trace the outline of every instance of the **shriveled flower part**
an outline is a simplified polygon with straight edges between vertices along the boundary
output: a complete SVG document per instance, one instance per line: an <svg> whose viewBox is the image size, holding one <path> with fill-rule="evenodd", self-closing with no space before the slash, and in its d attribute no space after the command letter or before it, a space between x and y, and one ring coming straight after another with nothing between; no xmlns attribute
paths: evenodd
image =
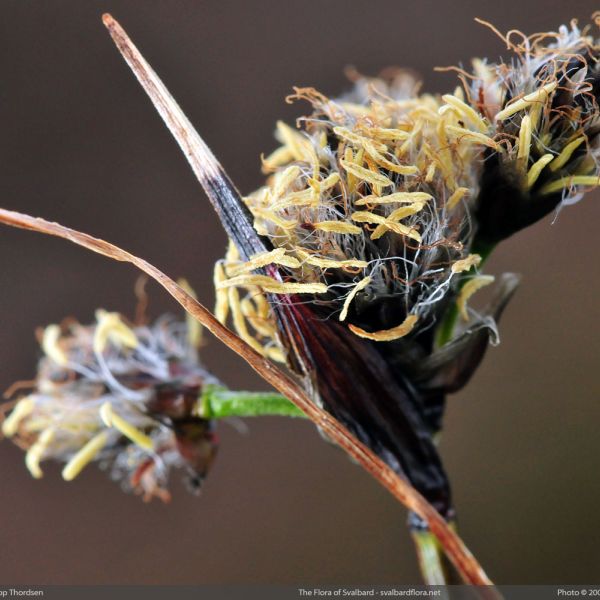
<svg viewBox="0 0 600 600"><path fill-rule="evenodd" d="M165 501L171 499L167 487L170 472L174 469L184 469L192 488L197 488L210 467L216 453L216 440L211 421L201 417L198 400L205 385L218 383L198 362L196 331L183 322L164 316L150 326L129 326L119 314L98 310L96 324L85 326L71 319L60 325L51 325L42 330L41 343L45 355L40 361L35 385L29 394L17 402L2 424L2 433L26 450L26 464L33 477L42 477L41 463L50 459L64 464L62 475L65 480L72 480L92 461L97 462L126 488L142 495L146 501L155 496Z"/></svg>

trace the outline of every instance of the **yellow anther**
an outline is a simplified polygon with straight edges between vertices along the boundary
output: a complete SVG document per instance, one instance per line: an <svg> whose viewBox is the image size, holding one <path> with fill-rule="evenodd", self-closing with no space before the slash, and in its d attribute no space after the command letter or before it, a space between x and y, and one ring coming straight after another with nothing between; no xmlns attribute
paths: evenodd
<svg viewBox="0 0 600 600"><path fill-rule="evenodd" d="M451 269L452 273L457 273L464 272L470 270L474 266L478 266L481 261L481 256L478 254L469 254L466 258L458 260L452 264Z"/></svg>
<svg viewBox="0 0 600 600"><path fill-rule="evenodd" d="M284 170L276 174L275 179L275 183L273 189L273 197L276 199L284 195L285 191L299 178L301 171L296 165L288 167Z"/></svg>
<svg viewBox="0 0 600 600"><path fill-rule="evenodd" d="M401 165L394 163L389 160L379 152L376 149L372 144L365 144L365 150L370 157L379 165L382 166L390 171L403 175L413 175L418 173L418 168L413 165Z"/></svg>
<svg viewBox="0 0 600 600"><path fill-rule="evenodd" d="M42 477L43 473L40 467L40 462L46 449L54 437L55 433L55 428L48 428L42 432L35 443L28 450L25 457L25 463L27 468L32 476L37 479Z"/></svg>
<svg viewBox="0 0 600 600"><path fill-rule="evenodd" d="M341 221L319 221L311 224L314 229L334 233L357 235L362 233L362 230L358 227L349 223Z"/></svg>
<svg viewBox="0 0 600 600"><path fill-rule="evenodd" d="M365 222L371 224L377 224L378 226L371 235L371 239L378 239L384 235L389 230L408 237L416 241L421 242L421 236L416 230L400 223L396 223L391 219L365 211L356 211L350 217L357 222ZM399 210L393 212L397 213ZM418 210L422 208L421 206Z"/></svg>
<svg viewBox="0 0 600 600"><path fill-rule="evenodd" d="M106 444L109 438L109 433L106 431L102 431L89 440L65 465L62 471L62 476L64 480L69 481L73 480L83 469L88 464L94 459Z"/></svg>
<svg viewBox="0 0 600 600"><path fill-rule="evenodd" d="M350 305L356 294L368 286L371 281L371 277L367 276L358 282L347 296L344 302L342 310L339 316L339 321L343 321L347 318L348 312Z"/></svg>
<svg viewBox="0 0 600 600"><path fill-rule="evenodd" d="M383 144L376 143L361 135L351 131L344 127L338 127L340 126L332 128L336 136L347 141L356 146L364 148L367 145L371 145L375 149L381 151L386 151L387 147Z"/></svg>
<svg viewBox="0 0 600 600"><path fill-rule="evenodd" d="M32 413L35 406L34 398L30 397L25 397L17 403L8 417L2 422L2 432L4 436L9 437L13 436L17 431L22 420L24 419Z"/></svg>
<svg viewBox="0 0 600 600"><path fill-rule="evenodd" d="M265 337L274 338L276 334L276 330L272 323L266 319L258 315L257 310L253 302L248 298L244 298L240 303L241 312L256 332ZM235 290L237 288L230 288L231 290Z"/></svg>
<svg viewBox="0 0 600 600"><path fill-rule="evenodd" d="M199 321L186 311L187 338L191 347L196 348L200 347L202 340L202 336L203 328ZM183 289L193 298L197 301L197 296L194 290L185 278L180 278L178 281L179 286Z"/></svg>
<svg viewBox="0 0 600 600"><path fill-rule="evenodd" d="M279 167L289 163L294 157L292 152L289 147L283 145L266 157L262 158L263 172L267 172L275 170Z"/></svg>
<svg viewBox="0 0 600 600"><path fill-rule="evenodd" d="M151 438L113 411L112 406L110 402L105 402L100 409L100 415L104 423L108 427L113 427L134 443L143 449L148 451L152 451L154 446Z"/></svg>
<svg viewBox="0 0 600 600"><path fill-rule="evenodd" d="M550 166L550 171L556 171L564 166L568 161L571 157L573 153L585 140L585 136L582 136L567 144L564 148L559 155L555 158Z"/></svg>
<svg viewBox="0 0 600 600"><path fill-rule="evenodd" d="M286 362L286 357L284 352L281 348L272 346L264 348L264 351L267 357L272 360L277 362L284 363Z"/></svg>
<svg viewBox="0 0 600 600"><path fill-rule="evenodd" d="M308 206L316 208L319 203L319 197L313 188L303 190L289 193L280 199L272 203L270 207L273 211L281 210L286 208L293 207ZM325 180L320 183L324 184Z"/></svg>
<svg viewBox="0 0 600 600"><path fill-rule="evenodd" d="M486 275L481 275L472 278L463 286L456 301L457 307L462 318L466 321L468 320L467 306L467 302L470 297L481 288L490 284L494 281L494 276Z"/></svg>
<svg viewBox="0 0 600 600"><path fill-rule="evenodd" d="M428 183L432 182L435 175L436 167L437 166L435 162L436 161L432 161L429 166L426 173L425 180Z"/></svg>
<svg viewBox="0 0 600 600"><path fill-rule="evenodd" d="M527 177L527 188L529 189L535 184L545 166L547 166L555 157L551 154L545 154L532 165L528 172Z"/></svg>
<svg viewBox="0 0 600 600"><path fill-rule="evenodd" d="M116 345L122 345L123 347L132 349L137 347L138 343L136 335L128 326L124 324L119 314L115 312L111 313L100 309L96 311L96 316L98 323L94 334L93 347L95 352L102 353L106 348L109 341Z"/></svg>
<svg viewBox="0 0 600 600"><path fill-rule="evenodd" d="M415 202L408 206L404 206L396 209L387 217L386 222L390 222L394 223L402 219L417 213L421 211L425 207L425 202L419 201L420 202Z"/></svg>
<svg viewBox="0 0 600 600"><path fill-rule="evenodd" d="M338 173L334 172L329 175L324 179L320 180L311 178L308 181L309 185L316 191L319 192L325 191L333 187L340 181L340 177Z"/></svg>
<svg viewBox="0 0 600 600"><path fill-rule="evenodd" d="M351 215L351 219L357 222L373 224L382 224L386 223L386 218L380 215L375 214L368 211L356 211Z"/></svg>
<svg viewBox="0 0 600 600"><path fill-rule="evenodd" d="M275 264L292 268L297 268L301 265L298 260L290 256L286 256L286 250L283 248L278 248L274 250L257 254L251 257L250 260L240 265L228 270L232 275L248 272L255 270L270 264Z"/></svg>
<svg viewBox="0 0 600 600"><path fill-rule="evenodd" d="M283 229L286 230L294 229L298 224L296 220L288 220L283 218L278 215L272 210L261 207L253 207L252 212L254 216L269 222L271 222Z"/></svg>
<svg viewBox="0 0 600 600"><path fill-rule="evenodd" d="M59 343L61 335L61 329L59 325L53 324L46 327L44 330L42 341L42 348L45 354L59 366L66 366L68 363L68 356L62 349Z"/></svg>
<svg viewBox="0 0 600 600"><path fill-rule="evenodd" d="M519 134L518 152L517 157L522 163L526 171L528 162L531 144L532 131L531 118L528 114L522 118Z"/></svg>
<svg viewBox="0 0 600 600"><path fill-rule="evenodd" d="M356 126L363 131L367 135L378 139L394 141L400 140L402 141L408 139L410 136L410 132L395 128L367 127L362 127L360 123Z"/></svg>
<svg viewBox="0 0 600 600"><path fill-rule="evenodd" d="M499 147L497 143L490 137L482 133L469 130L462 127L451 125L447 125L446 128L447 131L462 139L467 138L475 142L485 145L494 149L498 149Z"/></svg>
<svg viewBox="0 0 600 600"><path fill-rule="evenodd" d="M537 90L527 95L520 99L514 101L508 105L502 110L496 114L495 119L498 120L503 120L522 110L523 110L537 103L545 103L550 95L556 88L558 84L557 80L543 86Z"/></svg>
<svg viewBox="0 0 600 600"><path fill-rule="evenodd" d="M340 161L341 166L349 173L353 175L357 178L368 182L374 185L379 185L383 187L387 187L393 185L393 182L387 177L381 173L377 173L344 159Z"/></svg>
<svg viewBox="0 0 600 600"><path fill-rule="evenodd" d="M247 328L246 320L242 311L239 293L235 286L227 290L230 308L231 308L233 323L235 330L242 339L255 350L264 356L264 351L262 346L250 333Z"/></svg>
<svg viewBox="0 0 600 600"><path fill-rule="evenodd" d="M302 134L285 123L279 120L276 125L277 129L277 133L280 140L290 151L294 159L299 161L305 159L305 146L308 141Z"/></svg>
<svg viewBox="0 0 600 600"><path fill-rule="evenodd" d="M448 210L452 210L462 199L469 191L469 189L465 187L458 187L449 198L447 202L446 206Z"/></svg>
<svg viewBox="0 0 600 600"><path fill-rule="evenodd" d="M252 285L258 286L267 292L278 294L299 293L323 293L327 292L327 285L320 283L284 283L265 275L239 275L218 284L217 289L223 289L232 287Z"/></svg>
<svg viewBox="0 0 600 600"><path fill-rule="evenodd" d="M381 330L373 332L368 332L358 327L351 324L349 325L349 329L357 336L379 342L392 341L403 337L409 334L414 327L418 319L417 315L408 315L404 321L399 325L393 328L385 330Z"/></svg>
<svg viewBox="0 0 600 600"><path fill-rule="evenodd" d="M368 262L362 260L354 259L338 260L318 257L310 254L299 247L294 250L301 258L304 263L322 268L349 268L362 269L368 267Z"/></svg>
<svg viewBox="0 0 600 600"><path fill-rule="evenodd" d="M488 126L480 115L471 107L454 95L447 94L441 98L467 120L471 123L482 133L486 132L488 130Z"/></svg>
<svg viewBox="0 0 600 600"><path fill-rule="evenodd" d="M573 186L596 186L600 185L600 177L595 175L575 175L568 177L563 177L547 184L541 188L540 193L544 194L548 194L556 192L566 188L569 188Z"/></svg>
<svg viewBox="0 0 600 600"><path fill-rule="evenodd" d="M417 201L427 201L433 198L430 194L422 192L398 192L383 196L380 197L372 195L364 197L356 201L355 205L359 206L380 204L403 203L413 203Z"/></svg>
<svg viewBox="0 0 600 600"><path fill-rule="evenodd" d="M213 281L215 288L215 308L214 310L216 319L223 324L227 321L229 309L228 299L226 291L219 288L219 284L227 280L227 277L221 262L216 262L214 267L213 276Z"/></svg>

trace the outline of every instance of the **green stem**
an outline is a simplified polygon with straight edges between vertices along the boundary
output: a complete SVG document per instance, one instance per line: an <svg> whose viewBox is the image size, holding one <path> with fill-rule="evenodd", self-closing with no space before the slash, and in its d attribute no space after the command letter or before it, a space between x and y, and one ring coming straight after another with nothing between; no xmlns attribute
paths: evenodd
<svg viewBox="0 0 600 600"><path fill-rule="evenodd" d="M447 584L447 579L442 559L443 553L436 537L430 531L427 530L423 531L413 531L412 536L415 544L418 561L422 577L426 585L443 585Z"/></svg>
<svg viewBox="0 0 600 600"><path fill-rule="evenodd" d="M305 414L301 411L290 401L282 395L272 392L258 392L232 391L216 386L206 386L200 399L201 414L204 418L213 419L233 417L275 416L298 417L305 418Z"/></svg>
<svg viewBox="0 0 600 600"><path fill-rule="evenodd" d="M436 347L441 347L452 339L459 313L456 302L453 302L448 308L438 329L436 336ZM473 242L472 253L481 255L481 261L479 267L483 265L495 247L495 244L482 243ZM469 279L463 276L459 282L457 291L458 293Z"/></svg>

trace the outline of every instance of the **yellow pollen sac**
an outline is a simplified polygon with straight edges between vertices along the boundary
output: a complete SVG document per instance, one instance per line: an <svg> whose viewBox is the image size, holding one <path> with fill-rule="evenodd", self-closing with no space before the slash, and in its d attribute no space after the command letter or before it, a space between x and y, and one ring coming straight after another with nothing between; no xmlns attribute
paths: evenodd
<svg viewBox="0 0 600 600"><path fill-rule="evenodd" d="M474 125L482 133L487 132L488 127L482 117L471 107L454 95L447 94L442 96L442 99L449 105L456 110L459 114L463 116Z"/></svg>
<svg viewBox="0 0 600 600"><path fill-rule="evenodd" d="M424 208L425 204L424 202L416 202L408 206L404 206L396 209L387 217L387 222L395 222L419 212Z"/></svg>
<svg viewBox="0 0 600 600"><path fill-rule="evenodd" d="M384 235L388 230L408 237L420 243L421 241L421 236L416 230L400 223L394 222L391 217L395 213L399 214L402 209L398 209L387 218L380 215L376 215L367 211L356 211L350 217L357 222L365 222L371 224L377 224L378 226L371 235L371 239L378 239ZM412 214L422 209L422 205L415 210L410 207L405 207L405 209L411 209Z"/></svg>
<svg viewBox="0 0 600 600"><path fill-rule="evenodd" d="M12 437L17 431L22 420L29 416L33 411L35 404L34 399L30 397L27 397L22 399L17 403L8 417L2 422L2 432L5 437Z"/></svg>
<svg viewBox="0 0 600 600"><path fill-rule="evenodd" d="M340 180L339 173L332 173L323 180L319 180L311 178L308 182L311 187L314 190L319 193L327 190L335 186Z"/></svg>
<svg viewBox="0 0 600 600"><path fill-rule="evenodd" d="M110 313L101 309L96 311L96 316L98 323L94 334L93 347L95 352L102 353L106 348L108 340L116 344L121 344L123 347L133 349L137 347L138 343L136 335L128 326L123 323L119 314L115 312Z"/></svg>
<svg viewBox="0 0 600 600"><path fill-rule="evenodd" d="M365 147L365 145L369 145L379 151L387 151L387 147L383 144L376 143L371 140L366 138L359 134L352 132L346 128L338 126L333 128L333 132L340 138L345 140L358 147Z"/></svg>
<svg viewBox="0 0 600 600"><path fill-rule="evenodd" d="M448 210L452 210L462 199L469 191L469 189L465 187L458 187L453 193L448 200L446 206Z"/></svg>
<svg viewBox="0 0 600 600"><path fill-rule="evenodd" d="M262 355L264 355L263 347L250 333L247 328L245 318L242 309L239 294L236 288L232 287L227 290L233 320L233 324L236 331L241 338L256 351Z"/></svg>
<svg viewBox="0 0 600 600"><path fill-rule="evenodd" d="M371 144L365 145L365 150L370 157L378 163L378 164L391 171L403 175L415 175L419 170L415 165L401 165L391 162L375 149Z"/></svg>
<svg viewBox="0 0 600 600"><path fill-rule="evenodd" d="M413 329L418 319L417 315L408 315L404 321L399 325L390 329L373 332L368 332L356 326L349 324L349 329L357 336L375 341L381 342L392 341L403 337L409 334Z"/></svg>
<svg viewBox="0 0 600 600"><path fill-rule="evenodd" d="M43 474L39 464L46 449L54 437L55 431L52 427L43 431L35 443L28 450L25 457L25 463L27 468L32 476L37 479L41 478Z"/></svg>
<svg viewBox="0 0 600 600"><path fill-rule="evenodd" d="M419 201L427 201L433 198L430 194L422 192L399 192L380 197L372 195L364 197L356 201L355 205L359 206L380 204L403 203L413 203Z"/></svg>
<svg viewBox="0 0 600 600"><path fill-rule="evenodd" d="M299 261L293 257L286 256L286 250L283 248L278 248L272 251L260 253L251 257L250 260L243 264L228 270L231 274L235 274L247 272L258 269L270 264L275 264L293 268L301 267Z"/></svg>
<svg viewBox="0 0 600 600"><path fill-rule="evenodd" d="M202 345L202 336L203 328L199 321L186 311L187 338L191 347L198 348ZM177 283L183 289L193 298L197 301L197 296L194 290L185 278L180 278Z"/></svg>
<svg viewBox="0 0 600 600"><path fill-rule="evenodd" d="M369 127L364 127L364 133L375 138L393 141L398 140L405 140L409 138L411 134L407 131L393 128ZM359 123L357 127L363 129Z"/></svg>
<svg viewBox="0 0 600 600"><path fill-rule="evenodd" d="M550 171L556 171L564 166L571 157L573 153L585 140L585 136L582 136L567 144L564 148L559 155L555 158L550 166Z"/></svg>
<svg viewBox="0 0 600 600"><path fill-rule="evenodd" d="M523 168L526 170L529 158L531 143L532 132L531 117L527 115L522 118L519 134L519 139L517 159L523 163Z"/></svg>
<svg viewBox="0 0 600 600"><path fill-rule="evenodd" d="M214 310L215 316L219 322L223 324L226 322L229 310L227 292L219 287L220 284L227 279L223 266L220 262L216 262L214 267L213 280L215 288L215 308Z"/></svg>
<svg viewBox="0 0 600 600"><path fill-rule="evenodd" d="M266 157L262 158L263 172L268 172L276 170L277 168L289 163L294 157L290 149L286 146L282 146L277 149Z"/></svg>
<svg viewBox="0 0 600 600"><path fill-rule="evenodd" d="M537 90L529 94L518 100L514 101L508 105L502 110L496 114L495 119L498 120L503 120L522 110L527 108L536 103L543 103L547 101L549 95L556 89L559 82L555 81L545 85Z"/></svg>
<svg viewBox="0 0 600 600"><path fill-rule="evenodd" d="M318 257L310 254L301 248L295 248L296 252L301 258L304 263L321 268L346 268L363 269L368 266L368 262L362 260L354 259L338 260Z"/></svg>
<svg viewBox="0 0 600 600"><path fill-rule="evenodd" d="M345 299L342 310L339 316L339 321L343 321L347 318L348 312L350 305L356 294L368 286L371 281L371 277L368 276L359 281Z"/></svg>
<svg viewBox="0 0 600 600"><path fill-rule="evenodd" d="M254 216L273 223L279 227L285 230L293 229L297 226L297 222L294 220L288 220L283 218L278 215L272 210L260 207L253 207L252 212ZM255 226L256 229L256 223Z"/></svg>
<svg viewBox="0 0 600 600"><path fill-rule="evenodd" d="M458 260L452 264L451 269L452 273L457 273L464 272L470 270L474 266L480 265L481 260L481 256L477 254L469 254L466 258Z"/></svg>
<svg viewBox="0 0 600 600"><path fill-rule="evenodd" d="M71 481L94 459L106 444L109 438L109 433L106 431L102 431L95 436L90 440L67 462L62 471L62 476L65 481Z"/></svg>
<svg viewBox="0 0 600 600"><path fill-rule="evenodd" d="M278 134L281 142L289 149L294 159L299 161L305 159L305 145L309 142L302 134L295 130L285 123L279 120L276 125Z"/></svg>
<svg viewBox="0 0 600 600"><path fill-rule="evenodd" d="M68 358L66 353L61 348L59 342L61 334L61 330L59 325L53 324L46 327L44 330L42 342L42 348L45 354L59 366L66 366L68 363Z"/></svg>
<svg viewBox="0 0 600 600"><path fill-rule="evenodd" d="M289 193L279 200L278 200L270 205L271 210L275 211L284 209L289 207L308 206L316 208L319 203L319 197L313 188ZM323 179L322 185L325 181Z"/></svg>
<svg viewBox="0 0 600 600"><path fill-rule="evenodd" d="M494 276L488 275L480 275L469 280L462 288L456 301L457 307L462 318L466 321L468 320L467 306L467 302L470 297L480 289L490 284L494 281Z"/></svg>
<svg viewBox="0 0 600 600"><path fill-rule="evenodd" d="M358 165L343 158L340 162L341 166L349 173L356 177L374 185L379 185L383 187L393 186L393 182L387 177L381 173L377 173Z"/></svg>
<svg viewBox="0 0 600 600"><path fill-rule="evenodd" d="M358 227L349 223L341 221L323 221L317 222L311 224L313 228L319 230L334 233L357 235L362 233L362 230Z"/></svg>
<svg viewBox="0 0 600 600"><path fill-rule="evenodd" d="M556 192L566 188L569 188L573 186L596 186L600 185L600 177L595 175L576 175L568 177L563 177L555 181L549 183L542 187L540 191L543 194L548 194Z"/></svg>
<svg viewBox="0 0 600 600"><path fill-rule="evenodd" d="M278 294L299 293L323 293L327 292L327 285L319 283L296 283L294 282L286 283L278 281L268 276L262 275L239 275L218 284L217 289L223 289L232 287L252 285L258 286L267 292Z"/></svg>
<svg viewBox="0 0 600 600"><path fill-rule="evenodd" d="M148 451L152 451L154 446L151 438L113 411L112 406L110 402L105 402L100 409L100 415L104 423L108 427L113 427L134 443L143 449Z"/></svg>
<svg viewBox="0 0 600 600"><path fill-rule="evenodd" d="M382 224L386 223L386 218L380 215L377 215L368 211L355 211L351 216L352 220L363 223L376 224Z"/></svg>
<svg viewBox="0 0 600 600"><path fill-rule="evenodd" d="M543 156L532 165L528 172L527 177L527 188L530 189L536 182L545 166L547 166L555 157L551 154L546 154Z"/></svg>
<svg viewBox="0 0 600 600"><path fill-rule="evenodd" d="M431 162L428 168L426 173L425 180L428 183L432 182L434 178L436 169L437 166L435 162Z"/></svg>
<svg viewBox="0 0 600 600"><path fill-rule="evenodd" d="M272 323L264 318L258 315L257 310L253 302L248 298L244 298L240 303L240 308L243 315L253 328L255 330L261 335L268 338L274 338L276 335L276 331ZM231 290L235 290L237 288L228 288Z"/></svg>
<svg viewBox="0 0 600 600"><path fill-rule="evenodd" d="M497 150L499 147L497 143L493 139L486 135L478 132L473 131L457 126L451 125L447 125L446 128L447 131L461 138L469 138L473 140L473 142L477 142Z"/></svg>
<svg viewBox="0 0 600 600"><path fill-rule="evenodd" d="M297 180L301 172L298 166L291 166L280 172L275 175L275 184L273 190L273 196L277 198L281 197L290 186L293 183Z"/></svg>

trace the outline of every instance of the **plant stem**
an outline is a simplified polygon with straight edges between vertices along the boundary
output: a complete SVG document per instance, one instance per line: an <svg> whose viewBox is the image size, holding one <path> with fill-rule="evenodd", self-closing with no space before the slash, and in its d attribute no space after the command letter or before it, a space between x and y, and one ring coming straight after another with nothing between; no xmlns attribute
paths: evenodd
<svg viewBox="0 0 600 600"><path fill-rule="evenodd" d="M204 418L213 419L232 417L279 416L307 418L305 414L284 396L273 392L260 392L232 391L216 386L206 386L200 399L201 413Z"/></svg>
<svg viewBox="0 0 600 600"><path fill-rule="evenodd" d="M436 335L436 347L441 347L452 339L459 313L457 303L453 302L447 309ZM473 253L481 255L481 261L478 266L483 265L495 247L495 244L484 243L475 241L472 248ZM457 291L458 293L469 279L463 276L459 282Z"/></svg>
<svg viewBox="0 0 600 600"><path fill-rule="evenodd" d="M411 531L411 533L415 546L420 570L425 584L430 585L447 585L447 580L446 575L442 560L442 550L436 537L428 530Z"/></svg>

